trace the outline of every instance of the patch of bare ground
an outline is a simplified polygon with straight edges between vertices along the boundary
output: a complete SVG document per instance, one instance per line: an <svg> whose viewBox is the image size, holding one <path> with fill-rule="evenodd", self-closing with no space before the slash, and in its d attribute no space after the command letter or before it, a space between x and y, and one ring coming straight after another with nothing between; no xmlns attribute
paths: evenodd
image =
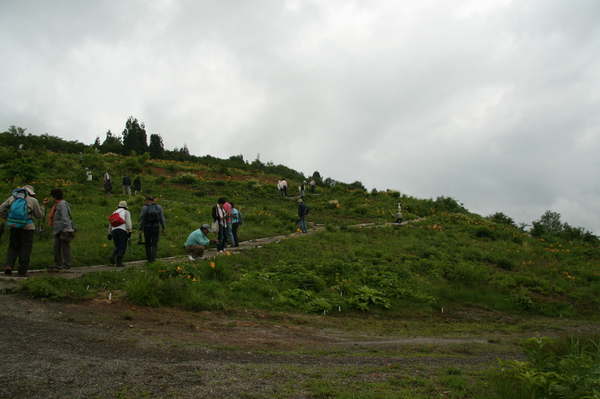
<svg viewBox="0 0 600 399"><path fill-rule="evenodd" d="M218 312L187 312L176 309L133 307L124 301L95 300L76 304L41 301L16 294L0 296L0 329L4 338L0 343L3 365L1 372L0 398L93 398L136 397L251 398L314 398L307 381L315 378L335 379L350 373L356 379L384 380L393 376L432 373L443 367L477 369L493 367L496 357L520 357L519 351L510 335L500 339L483 336L455 336L437 337L396 334L369 334L336 327L329 317L241 312L227 314Z"/></svg>

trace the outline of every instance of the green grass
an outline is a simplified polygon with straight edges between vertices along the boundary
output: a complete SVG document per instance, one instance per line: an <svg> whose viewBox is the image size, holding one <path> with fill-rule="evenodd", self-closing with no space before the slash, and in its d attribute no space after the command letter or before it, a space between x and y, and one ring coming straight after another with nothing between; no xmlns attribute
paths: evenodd
<svg viewBox="0 0 600 399"><path fill-rule="evenodd" d="M170 306L192 311L212 310L233 313L248 310L275 314L321 315L318 325L374 334L468 335L494 331L499 334L531 330L526 320L535 320L536 327L555 328L582 321L596 322L600 303L600 254L597 239L566 239L562 236L533 237L500 218L487 218L470 212L452 198L420 199L393 191L368 192L342 185L319 187L317 195L308 194L305 200L310 209L308 220L326 227L315 233L288 238L234 255L201 262L161 261L149 265L111 272L90 273L74 280L53 276L22 280L18 289L38 299L81 301L111 293L138 306ZM106 238L108 218L120 200L127 200L135 223L148 193L155 196L166 212L167 235L160 238L158 257L184 256L183 244L189 233L210 220L211 209L221 195L226 197L244 212L244 224L238 232L242 241L296 233L296 200L279 198L275 186L280 174L252 173L249 169L184 162L148 160L147 156L129 157L90 154L95 179L110 167L116 182L125 171L141 170L143 195L131 197L120 194L120 185L115 185L113 197L104 196L98 179L88 183L75 155L38 153L35 160L38 176L32 183L41 200L56 186L63 189L78 228L77 238L72 242L74 267L105 264L113 246ZM376 371L358 367L334 373L329 370L303 370L302 388L310 391L313 397L360 398L377 397L490 397L483 382L490 379L485 370L470 371L452 367L429 370L427 375L400 372L392 366ZM50 227L44 226L44 231L36 236L30 269L42 269L53 263ZM530 387L514 382L534 366L515 363L504 364L511 372L497 385L498 392L527 391ZM403 202L405 226L382 226L392 221L399 196ZM134 245L124 261L144 260L145 254L143 246ZM586 366L585 373L597 366L578 352L578 361ZM7 196L16 184L2 180L0 186ZM0 251L6 251L8 233L0 243ZM374 223L374 228L355 228L359 223ZM537 366L539 373L560 373ZM427 356L429 348L422 346L420 356ZM300 181L289 180L293 189ZM593 383L586 392L593 396Z"/></svg>

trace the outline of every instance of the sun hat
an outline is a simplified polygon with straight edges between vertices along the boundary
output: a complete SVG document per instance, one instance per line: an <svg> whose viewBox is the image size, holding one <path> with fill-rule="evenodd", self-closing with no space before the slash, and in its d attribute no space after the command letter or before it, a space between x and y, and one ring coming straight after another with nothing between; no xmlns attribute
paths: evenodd
<svg viewBox="0 0 600 399"><path fill-rule="evenodd" d="M149 195L147 196L146 196L145 200L150 201L154 201L154 200L153 196Z"/></svg>
<svg viewBox="0 0 600 399"><path fill-rule="evenodd" d="M203 229L210 230L211 226L207 224L203 224L201 227L201 229Z"/></svg>
<svg viewBox="0 0 600 399"><path fill-rule="evenodd" d="M302 203L304 201L302 199L298 199L298 203Z"/></svg>
<svg viewBox="0 0 600 399"><path fill-rule="evenodd" d="M27 190L28 194L28 195L33 196L35 197L36 195L32 186L28 185L24 185L23 188Z"/></svg>
<svg viewBox="0 0 600 399"><path fill-rule="evenodd" d="M127 209L127 202L125 201L120 201L118 205L119 208L123 208Z"/></svg>

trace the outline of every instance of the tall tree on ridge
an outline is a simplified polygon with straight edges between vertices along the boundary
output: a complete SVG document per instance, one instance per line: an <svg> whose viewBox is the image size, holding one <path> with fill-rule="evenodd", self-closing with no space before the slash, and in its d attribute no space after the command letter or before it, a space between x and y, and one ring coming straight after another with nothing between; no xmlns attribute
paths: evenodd
<svg viewBox="0 0 600 399"><path fill-rule="evenodd" d="M137 119L132 116L129 116L122 134L123 138L124 155L130 155L132 150L138 154L142 154L148 152L147 136L144 123L139 123Z"/></svg>

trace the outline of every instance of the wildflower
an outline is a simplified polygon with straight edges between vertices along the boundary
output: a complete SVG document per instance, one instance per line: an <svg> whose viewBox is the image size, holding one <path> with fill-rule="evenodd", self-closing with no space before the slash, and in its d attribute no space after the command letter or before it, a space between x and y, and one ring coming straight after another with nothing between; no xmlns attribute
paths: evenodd
<svg viewBox="0 0 600 399"><path fill-rule="evenodd" d="M211 262L210 265L212 268L215 268L215 262Z"/></svg>
<svg viewBox="0 0 600 399"><path fill-rule="evenodd" d="M226 253L227 256L230 256L231 254L228 250Z"/></svg>

